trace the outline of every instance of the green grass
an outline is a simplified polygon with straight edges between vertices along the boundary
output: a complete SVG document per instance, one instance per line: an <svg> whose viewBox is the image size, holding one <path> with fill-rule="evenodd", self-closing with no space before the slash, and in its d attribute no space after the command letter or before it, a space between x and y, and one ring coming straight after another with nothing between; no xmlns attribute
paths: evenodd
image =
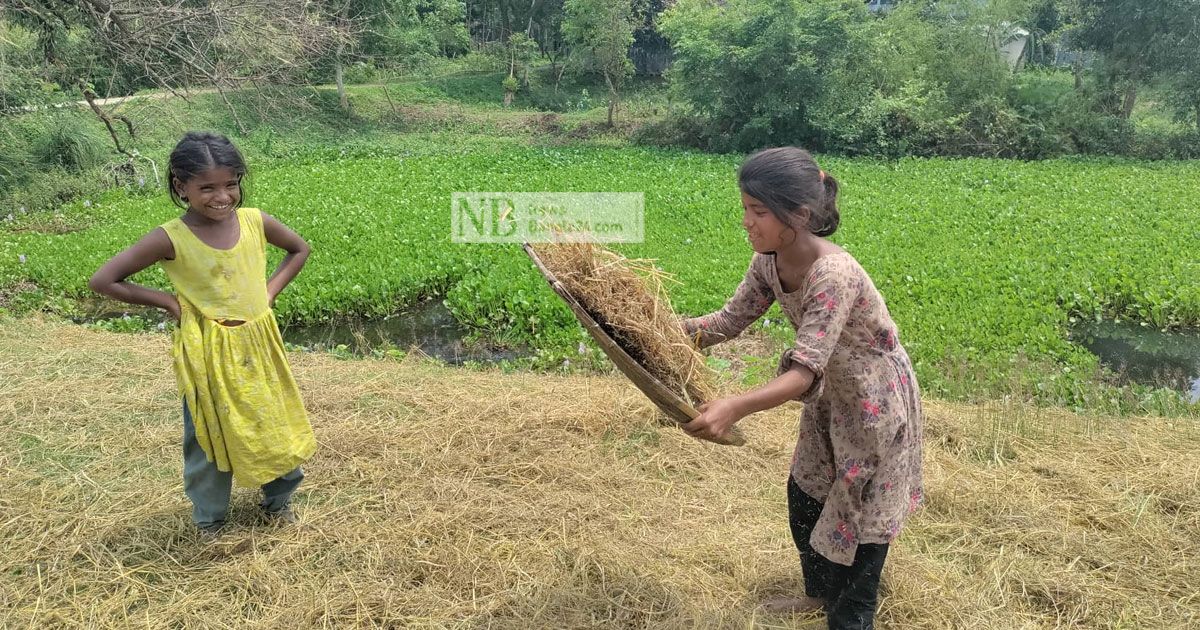
<svg viewBox="0 0 1200 630"><path fill-rule="evenodd" d="M835 239L859 258L884 294L927 393L957 398L1011 395L1087 407L1128 409L1158 408L1166 398L1138 390L1133 400L1098 385L1096 358L1065 339L1070 318L1122 318L1170 329L1200 324L1200 263L1193 252L1200 251L1200 164L1079 161L908 160L888 162L828 158L822 165L843 181L843 224ZM315 247L309 266L278 303L283 321L312 321L343 313L382 315L425 295L445 295L456 316L491 339L538 348L540 365L553 365L574 354L583 333L515 245L454 245L449 242L449 196L459 190L645 192L647 243L619 248L629 256L654 258L681 281L672 293L678 311L694 315L718 308L739 282L751 254L742 236L734 173L739 157L634 148L535 147L519 141L452 136L408 136L389 147L318 153L256 172L249 203L264 208L304 235ZM88 228L67 234L0 231L0 287L26 280L48 294L84 295L87 276L104 260L176 212L160 197L134 197L118 190L89 207L72 207L67 214L87 217ZM151 270L138 279L165 287L162 271ZM769 334L787 336L786 324L773 324Z"/></svg>
<svg viewBox="0 0 1200 630"><path fill-rule="evenodd" d="M391 97L396 104L452 104L478 109L504 110L502 82L507 75L507 70L475 69L440 72L409 78L402 77L387 81L388 91L386 95L375 85L352 87L352 91L374 99ZM595 77L565 73L556 89L552 68L547 64L534 67L529 74L529 85L519 88L509 109L514 111L537 110L576 113L606 106L607 88ZM665 104L666 83L661 79L650 77L631 77L622 88L622 102L626 104Z"/></svg>
<svg viewBox="0 0 1200 630"><path fill-rule="evenodd" d="M238 135L233 118L216 95L197 95L191 104L176 100L131 101L120 108L140 129L126 145L156 160L161 172L166 152L185 128L208 128L229 132L248 157L252 173L249 203L269 210L305 235L316 248L309 267L278 304L284 322L311 322L339 314L382 315L425 295L445 295L455 315L483 336L503 344L533 346L538 366L603 364L575 354L583 333L514 246L456 246L449 243L449 194L468 190L646 192L648 242L621 249L631 256L655 258L682 282L673 292L678 310L692 315L718 308L740 280L750 253L740 233L734 171L740 157L630 147L628 129L597 133L604 116L603 88L567 77L559 91L569 103L550 131L537 125L554 92L542 69L509 110L501 106L500 74L462 64L411 78L389 78L387 93L378 85L350 86L353 117L340 111L332 87L286 91L267 101L252 94L232 94L248 134ZM1011 396L1123 411L1162 408L1170 396L1099 386L1096 359L1065 339L1072 318L1123 318L1167 329L1200 325L1200 291L1195 284L1200 163L1073 160L1028 163L982 160L907 160L895 162L827 158L822 164L844 181L842 243L860 259L885 295L928 392L952 398ZM81 173L45 172L0 200L0 308L77 313L88 275L104 260L174 214L144 163L146 182L103 193L102 168ZM666 103L661 84L636 80L625 93L625 120L654 121ZM48 117L15 117L4 136L32 151ZM23 192L50 201L55 213L14 213ZM771 326L757 328L783 344L791 333L773 310ZM753 383L769 376L774 361L752 362L747 376ZM106 325L114 330L147 328L146 322L129 320ZM153 269L139 280L165 287L163 273Z"/></svg>

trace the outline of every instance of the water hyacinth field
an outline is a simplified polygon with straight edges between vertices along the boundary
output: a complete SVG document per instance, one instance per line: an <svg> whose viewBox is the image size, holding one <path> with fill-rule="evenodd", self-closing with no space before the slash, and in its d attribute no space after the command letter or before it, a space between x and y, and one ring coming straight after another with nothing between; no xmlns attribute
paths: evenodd
<svg viewBox="0 0 1200 630"><path fill-rule="evenodd" d="M842 181L842 227L833 239L858 257L885 296L928 394L971 398L1011 394L1083 406L1124 404L1097 390L1097 359L1068 339L1074 321L1127 320L1158 329L1187 329L1200 324L1200 163L1074 161L904 160L897 162L828 158L821 165ZM291 160L254 171L246 205L265 209L302 234L314 247L307 268L276 304L281 322L299 324L343 315L384 316L423 297L442 296L458 320L491 342L540 350L535 361L545 368L575 354L585 335L516 245L460 245L450 243L450 194L456 191L578 191L645 192L647 242L617 248L630 257L651 258L680 281L671 292L678 312L696 314L719 308L743 275L751 254L740 226L740 206L734 175L740 157L652 149L591 147L545 148L506 142L459 147L434 140L413 147ZM64 209L60 219L0 216L0 284L10 305L45 298L56 310L71 311L71 301L46 296L86 297L88 276L108 257L177 213L164 196L114 194ZM137 280L166 287L165 276L155 268ZM787 336L783 325L766 325L770 336Z"/></svg>

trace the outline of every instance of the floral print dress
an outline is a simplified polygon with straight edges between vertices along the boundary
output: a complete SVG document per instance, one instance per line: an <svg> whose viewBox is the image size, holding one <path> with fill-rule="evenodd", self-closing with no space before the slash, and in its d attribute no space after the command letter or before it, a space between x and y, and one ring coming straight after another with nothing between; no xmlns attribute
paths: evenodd
<svg viewBox="0 0 1200 630"><path fill-rule="evenodd" d="M811 388L798 399L805 403L790 473L801 490L825 504L809 543L829 561L851 566L859 543L886 544L897 536L905 519L922 502L922 412L918 387L909 358L899 342L896 329L882 297L863 268L845 251L817 258L801 287L786 293L779 282L774 254L756 254L742 283L721 311L684 321L684 326L705 347L737 336L777 300L796 331L795 345L782 355L778 373L804 365L816 375Z"/></svg>

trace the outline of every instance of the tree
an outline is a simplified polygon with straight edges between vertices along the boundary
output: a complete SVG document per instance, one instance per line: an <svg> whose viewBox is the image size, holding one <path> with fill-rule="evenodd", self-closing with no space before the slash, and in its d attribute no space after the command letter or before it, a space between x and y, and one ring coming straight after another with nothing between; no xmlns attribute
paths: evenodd
<svg viewBox="0 0 1200 630"><path fill-rule="evenodd" d="M332 68L341 108L348 116L351 110L345 84L345 68L353 63L363 62L375 67L420 66L425 60L438 56L456 56L469 51L470 42L465 22L465 9L461 0L320 0L317 4L324 21L337 36L327 58L322 60L322 70L327 73Z"/></svg>
<svg viewBox="0 0 1200 630"><path fill-rule="evenodd" d="M418 65L426 59L438 56L455 57L470 51L470 40L466 26L465 8L461 0L389 0L380 4L369 20L363 22L362 40L358 50L360 58L378 66L406 66Z"/></svg>
<svg viewBox="0 0 1200 630"><path fill-rule="evenodd" d="M1056 47L1054 41L1055 35L1063 25L1061 14L1057 0L1040 0L1034 6L1026 22L1030 35L1030 63L1045 66L1051 61Z"/></svg>
<svg viewBox="0 0 1200 630"><path fill-rule="evenodd" d="M468 0L466 6L466 17L471 36L477 41L506 43L512 34L522 32L544 45L548 39L557 35L556 23L562 12L562 0Z"/></svg>
<svg viewBox="0 0 1200 630"><path fill-rule="evenodd" d="M1158 77L1180 69L1181 64L1195 64L1194 53L1200 43L1200 0L1157 0L1150 2L1131 0L1072 0L1068 6L1075 24L1068 31L1070 39L1079 47L1099 53L1104 57L1105 78L1111 88L1122 93L1119 114L1124 120L1129 118L1135 106L1139 87ZM1192 51L1193 55L1181 55L1180 51Z"/></svg>
<svg viewBox="0 0 1200 630"><path fill-rule="evenodd" d="M510 35L504 52L508 75L501 84L504 90L504 107L510 106L518 89L529 86L529 72L534 58L537 53L537 44L524 33L515 33ZM519 70L521 75L519 80L517 76Z"/></svg>
<svg viewBox="0 0 1200 630"><path fill-rule="evenodd" d="M1177 58L1174 64L1174 70L1169 73L1167 85L1168 101L1175 109L1178 120L1187 121L1195 126L1196 131L1200 134L1200 65L1194 59L1197 44L1180 47L1177 52ZM1193 33L1193 39L1197 38L1197 34Z"/></svg>
<svg viewBox="0 0 1200 630"><path fill-rule="evenodd" d="M812 119L814 106L841 87L871 87L860 79L866 72L855 69L867 48L863 40L870 17L864 4L857 0L730 0L722 6L705 0L681 0L662 18L661 29L674 46L675 62L669 73L672 87L703 121L718 150L737 149L751 150L770 144L805 142L819 138Z"/></svg>
<svg viewBox="0 0 1200 630"><path fill-rule="evenodd" d="M350 104L345 85L345 68L350 57L361 42L363 33L368 31L388 14L389 10L402 11L404 7L392 0L321 0L318 5L323 17L323 22L333 33L333 44L329 50L329 62L333 65L334 80L339 102L339 106L346 115L351 115Z"/></svg>
<svg viewBox="0 0 1200 630"><path fill-rule="evenodd" d="M246 130L228 97L227 90L245 85L284 83L301 74L309 59L322 54L331 41L329 30L316 23L309 14L289 0L214 0L207 2L181 0L14 0L5 9L39 31L47 65L60 63L57 34L72 31L86 32L91 43L104 53L106 64L139 81L180 93L197 84L219 92L243 134ZM92 84L91 67L78 69L79 76L61 78L64 88L82 80Z"/></svg>
<svg viewBox="0 0 1200 630"><path fill-rule="evenodd" d="M633 66L629 58L629 49L632 44L634 24L630 0L566 0L564 5L565 15L563 26L564 34L570 46L581 53L589 56L594 67L602 74L609 91L609 101L607 115L607 125L612 128L619 105L621 91L625 79L632 74Z"/></svg>

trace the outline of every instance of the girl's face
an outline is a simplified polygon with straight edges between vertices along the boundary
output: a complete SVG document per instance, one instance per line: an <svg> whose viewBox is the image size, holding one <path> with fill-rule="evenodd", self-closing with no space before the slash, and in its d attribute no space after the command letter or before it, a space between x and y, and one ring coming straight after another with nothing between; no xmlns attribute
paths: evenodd
<svg viewBox="0 0 1200 630"><path fill-rule="evenodd" d="M185 182L175 181L176 192L188 205L190 210L214 221L218 221L228 218L239 206L241 200L240 177L233 169L226 167L214 167L198 173Z"/></svg>
<svg viewBox="0 0 1200 630"><path fill-rule="evenodd" d="M758 253L771 253L783 248L795 241L797 235L793 229L781 221L759 200L743 192L741 196L744 211L742 224L747 233L750 244L753 250Z"/></svg>

